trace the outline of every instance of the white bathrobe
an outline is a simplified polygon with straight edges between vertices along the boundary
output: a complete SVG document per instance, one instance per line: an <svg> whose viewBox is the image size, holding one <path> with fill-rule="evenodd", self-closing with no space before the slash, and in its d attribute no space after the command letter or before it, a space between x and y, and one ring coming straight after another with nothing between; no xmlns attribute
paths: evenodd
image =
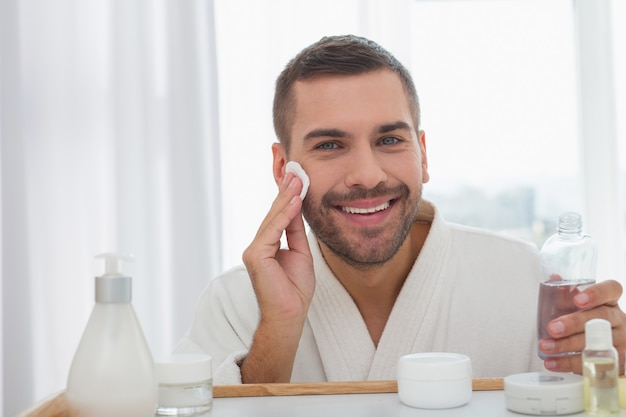
<svg viewBox="0 0 626 417"><path fill-rule="evenodd" d="M353 300L325 263L315 237L311 234L309 238L317 280L316 287L295 360L291 382L381 380L395 379L397 362L400 356L410 353L443 351L467 354L471 359L474 377L500 377L515 373L541 369L536 352L536 310L540 271L538 254L535 246L518 239L482 230L446 223L432 204L423 201L419 220L432 222L428 237L397 299L377 347L373 343L365 324ZM238 363L249 349L259 318L258 305L245 267L239 266L212 280L201 295L192 327L177 347L176 352L203 352L211 355L214 362L214 384L242 383Z"/></svg>

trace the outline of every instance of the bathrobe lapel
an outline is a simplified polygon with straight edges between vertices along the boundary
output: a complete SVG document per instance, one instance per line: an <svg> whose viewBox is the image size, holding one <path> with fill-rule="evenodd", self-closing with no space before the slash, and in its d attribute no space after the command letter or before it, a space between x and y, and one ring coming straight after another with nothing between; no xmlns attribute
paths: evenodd
<svg viewBox="0 0 626 417"><path fill-rule="evenodd" d="M447 226L442 221L433 221L429 235L396 301L379 342L367 379L372 380L395 379L398 359L403 355L416 352L427 352L436 350L445 343L445 323L448 318L449 304L447 300L450 290L446 272L446 261L450 248Z"/></svg>
<svg viewBox="0 0 626 417"><path fill-rule="evenodd" d="M447 302L432 306L431 300L446 294L445 261L449 248L446 225L433 210L431 205L426 203L425 219L432 222L430 233L414 266L401 291L387 323L377 349L374 345L360 313L352 298L330 270L324 260L315 237L311 233L310 244L317 278L315 293L309 311L309 321L315 338L328 381L370 380L395 378L395 371L398 358L405 353L430 350L441 343L442 336L437 331L437 322L445 319Z"/></svg>
<svg viewBox="0 0 626 417"><path fill-rule="evenodd" d="M317 277L315 293L309 311L309 321L315 338L328 381L353 381L366 379L375 353L375 348L368 331L357 307L350 295L332 273L326 264L321 254L317 242L314 238L310 243L313 254L315 272Z"/></svg>

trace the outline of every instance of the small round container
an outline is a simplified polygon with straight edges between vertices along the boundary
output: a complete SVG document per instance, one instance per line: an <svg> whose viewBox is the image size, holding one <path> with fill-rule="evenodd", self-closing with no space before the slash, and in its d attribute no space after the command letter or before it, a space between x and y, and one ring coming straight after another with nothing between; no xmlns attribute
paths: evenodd
<svg viewBox="0 0 626 417"><path fill-rule="evenodd" d="M470 401L472 393L472 374L470 358L464 355L453 353L435 353L419 353L402 356L398 363L398 392L400 400L406 405L417 408L432 409L441 409L458 407L466 404Z"/></svg>
<svg viewBox="0 0 626 417"><path fill-rule="evenodd" d="M159 385L159 394L157 415L166 416L188 416L209 411L212 405L212 370L211 357L207 355L191 354L176 354L155 363L155 369Z"/></svg>
<svg viewBox="0 0 626 417"><path fill-rule="evenodd" d="M581 412L584 408L583 376L567 373L541 372L530 372L507 376L504 380L504 390L506 402L506 408L514 412L531 415L563 415Z"/></svg>

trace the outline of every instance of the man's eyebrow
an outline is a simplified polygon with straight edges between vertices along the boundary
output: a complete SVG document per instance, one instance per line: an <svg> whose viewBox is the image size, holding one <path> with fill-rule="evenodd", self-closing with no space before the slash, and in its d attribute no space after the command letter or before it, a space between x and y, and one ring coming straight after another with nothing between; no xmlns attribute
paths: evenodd
<svg viewBox="0 0 626 417"><path fill-rule="evenodd" d="M382 134L390 132L397 130L413 130L412 126L407 123L402 121L398 121L398 122L387 124L381 125L377 130L377 134Z"/></svg>
<svg viewBox="0 0 626 417"><path fill-rule="evenodd" d="M333 128L318 128L320 129L315 129L309 132L305 135L304 140L318 138L322 137L341 138L345 138L349 136L347 133L341 130Z"/></svg>
<svg viewBox="0 0 626 417"><path fill-rule="evenodd" d="M304 140L318 138L322 137L327 138L349 138L350 134L342 130L334 128L319 128L313 130L309 132L305 135ZM392 123L384 124L380 126L376 129L376 134L383 134L397 130L412 130L412 126L407 123L403 121L399 121Z"/></svg>

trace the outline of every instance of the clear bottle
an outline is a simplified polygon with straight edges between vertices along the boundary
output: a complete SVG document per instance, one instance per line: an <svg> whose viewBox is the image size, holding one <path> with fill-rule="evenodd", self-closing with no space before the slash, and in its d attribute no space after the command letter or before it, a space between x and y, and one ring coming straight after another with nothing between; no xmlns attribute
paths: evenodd
<svg viewBox="0 0 626 417"><path fill-rule="evenodd" d="M603 416L620 415L620 410L618 387L618 355L616 350L613 346L611 324L605 319L592 319L585 324L585 339L586 343L582 355L584 386L585 411L587 415L596 416Z"/></svg>
<svg viewBox="0 0 626 417"><path fill-rule="evenodd" d="M100 277L96 277L95 305L74 357L69 374L66 393L70 417L153 417L157 406L158 389L152 356L149 349L131 303L131 278L121 273L121 262L130 258L113 254L106 254L98 256L106 260L106 273Z"/></svg>
<svg viewBox="0 0 626 417"><path fill-rule="evenodd" d="M569 314L578 310L573 301L574 296L595 282L597 255L596 245L590 236L582 232L582 218L579 213L567 212L559 216L557 222L557 232L548 238L541 249L541 265L543 280L540 285L537 320L538 340L550 337L547 331L547 326L550 321L565 314ZM545 359L551 356L563 356L581 353L579 352L569 352L556 355L547 355L538 349L539 358Z"/></svg>

